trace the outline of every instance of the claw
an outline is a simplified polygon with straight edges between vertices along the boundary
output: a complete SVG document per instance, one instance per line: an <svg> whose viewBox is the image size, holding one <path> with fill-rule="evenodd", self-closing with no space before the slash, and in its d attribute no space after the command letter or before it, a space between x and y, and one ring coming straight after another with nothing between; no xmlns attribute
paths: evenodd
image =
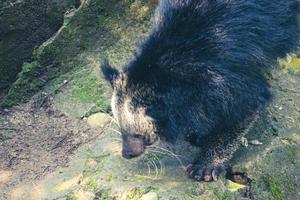
<svg viewBox="0 0 300 200"><path fill-rule="evenodd" d="M219 174L217 170L215 169L213 169L212 172L212 177L213 181L217 181L218 179L218 174Z"/></svg>
<svg viewBox="0 0 300 200"><path fill-rule="evenodd" d="M190 164L186 166L185 169L186 172L189 173L192 171L193 167L193 166L194 165Z"/></svg>
<svg viewBox="0 0 300 200"><path fill-rule="evenodd" d="M197 181L202 181L206 182L217 181L219 175L222 171L220 167L202 167L198 165L189 165L186 167L186 171L189 177Z"/></svg>

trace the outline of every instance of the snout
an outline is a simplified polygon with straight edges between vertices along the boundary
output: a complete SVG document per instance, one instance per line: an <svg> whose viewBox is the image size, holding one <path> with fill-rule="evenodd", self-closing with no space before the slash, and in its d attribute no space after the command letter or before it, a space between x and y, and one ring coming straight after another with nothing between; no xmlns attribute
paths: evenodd
<svg viewBox="0 0 300 200"><path fill-rule="evenodd" d="M122 155L124 158L129 159L136 157L137 157L143 154L145 150L145 147L143 139L144 138L132 136L123 136L123 140Z"/></svg>

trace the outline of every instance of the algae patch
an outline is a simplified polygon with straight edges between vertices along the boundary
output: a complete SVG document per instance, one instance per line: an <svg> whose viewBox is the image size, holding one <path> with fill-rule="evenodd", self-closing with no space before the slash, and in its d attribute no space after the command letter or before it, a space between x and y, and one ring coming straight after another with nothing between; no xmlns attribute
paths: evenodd
<svg viewBox="0 0 300 200"><path fill-rule="evenodd" d="M288 71L300 71L300 57L295 54L289 54L283 59L279 59L278 62L279 66L285 71L287 72Z"/></svg>

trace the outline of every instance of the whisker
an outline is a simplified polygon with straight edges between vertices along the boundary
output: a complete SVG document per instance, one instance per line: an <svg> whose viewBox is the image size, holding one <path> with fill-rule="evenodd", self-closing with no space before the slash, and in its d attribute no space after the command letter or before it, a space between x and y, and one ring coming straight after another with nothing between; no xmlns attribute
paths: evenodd
<svg viewBox="0 0 300 200"><path fill-rule="evenodd" d="M120 141L116 139L111 139L109 143L107 143L107 145L111 145L120 146Z"/></svg>
<svg viewBox="0 0 300 200"><path fill-rule="evenodd" d="M111 141L113 142L109 143L109 146L113 147L117 147L120 148L121 146L119 142L120 141Z"/></svg>
<svg viewBox="0 0 300 200"><path fill-rule="evenodd" d="M148 159L148 164L149 162L151 166L155 169L155 165L153 164L152 160Z"/></svg>
<svg viewBox="0 0 300 200"><path fill-rule="evenodd" d="M149 152L158 153L165 155L168 155L174 157L173 155L167 152L160 151L151 149L148 149Z"/></svg>
<svg viewBox="0 0 300 200"><path fill-rule="evenodd" d="M146 156L144 157L143 158L144 161L146 159L147 162L145 162L148 168L148 176L150 176L151 172L151 168L149 164L149 160L150 161L148 157Z"/></svg>
<svg viewBox="0 0 300 200"><path fill-rule="evenodd" d="M185 158L184 156L176 154L172 152L162 148L160 148L156 146L152 146L148 147L148 150L151 151L158 153L162 153L161 154L173 156L173 157L176 156L180 157Z"/></svg>
<svg viewBox="0 0 300 200"><path fill-rule="evenodd" d="M120 127L119 124L118 124L116 119L109 115L110 118L112 122L113 122L119 127Z"/></svg>
<svg viewBox="0 0 300 200"><path fill-rule="evenodd" d="M185 158L184 156L177 154L176 154L173 152L165 148L157 146L153 146L154 148L162 150L171 154L175 156Z"/></svg>
<svg viewBox="0 0 300 200"><path fill-rule="evenodd" d="M120 138L108 138L114 141L118 141L121 142L123 140Z"/></svg>
<svg viewBox="0 0 300 200"><path fill-rule="evenodd" d="M120 148L113 148L112 147L111 152L116 153L120 153L121 152Z"/></svg>
<svg viewBox="0 0 300 200"><path fill-rule="evenodd" d="M163 168L164 168L163 165L163 164L161 160L156 154L156 153L151 154L155 157L158 162L160 166L160 170L161 174L165 171L164 170Z"/></svg>
<svg viewBox="0 0 300 200"><path fill-rule="evenodd" d="M147 151L153 154L150 155L152 155L158 160L160 167L162 173L164 173L164 165L160 158L156 155L158 153L164 155L166 155L173 158L174 156L171 154L167 152L158 151L150 149Z"/></svg>
<svg viewBox="0 0 300 200"><path fill-rule="evenodd" d="M148 177L151 173L151 169L149 163L147 162L146 164L148 168Z"/></svg>
<svg viewBox="0 0 300 200"><path fill-rule="evenodd" d="M151 159L151 157L148 157L148 156L152 156L148 154L147 156L147 157L150 163L154 168L155 172L155 178L153 179L157 179L157 178L159 174L159 172L156 162Z"/></svg>
<svg viewBox="0 0 300 200"><path fill-rule="evenodd" d="M176 158L179 163L183 169L185 169L185 165L184 167L182 160L178 157L181 155L178 155L169 150L166 149L161 147L155 146L155 148L159 149L166 152L167 153L168 153ZM182 155L181 157L183 157Z"/></svg>
<svg viewBox="0 0 300 200"><path fill-rule="evenodd" d="M117 130L110 127L109 129L118 134L121 135L121 132Z"/></svg>
<svg viewBox="0 0 300 200"><path fill-rule="evenodd" d="M155 170L155 179L157 179L159 172L157 165L155 162L155 161L152 160L151 162L154 164Z"/></svg>

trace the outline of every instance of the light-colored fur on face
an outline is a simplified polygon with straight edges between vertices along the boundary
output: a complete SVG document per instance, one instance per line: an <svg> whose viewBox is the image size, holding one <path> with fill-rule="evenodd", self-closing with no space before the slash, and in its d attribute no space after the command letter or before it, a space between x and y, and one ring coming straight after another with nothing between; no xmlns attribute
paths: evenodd
<svg viewBox="0 0 300 200"><path fill-rule="evenodd" d="M113 88L113 92L111 102L111 106L113 115L121 129L123 135L127 135L134 136L139 135L144 137L146 145L151 144L155 141L156 137L156 130L155 121L151 117L146 115L146 108L133 102L131 97L128 91L128 84L126 76L123 73L114 83Z"/></svg>

